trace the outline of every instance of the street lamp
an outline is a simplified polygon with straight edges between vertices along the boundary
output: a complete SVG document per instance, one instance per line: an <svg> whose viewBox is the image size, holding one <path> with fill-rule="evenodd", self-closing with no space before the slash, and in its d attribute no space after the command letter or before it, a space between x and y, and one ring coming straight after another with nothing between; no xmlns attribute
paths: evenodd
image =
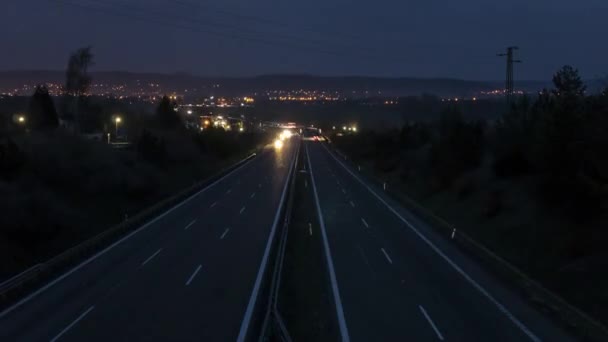
<svg viewBox="0 0 608 342"><path fill-rule="evenodd" d="M118 126L121 121L122 121L121 117L117 117L115 118L116 130L116 137L118 137Z"/></svg>

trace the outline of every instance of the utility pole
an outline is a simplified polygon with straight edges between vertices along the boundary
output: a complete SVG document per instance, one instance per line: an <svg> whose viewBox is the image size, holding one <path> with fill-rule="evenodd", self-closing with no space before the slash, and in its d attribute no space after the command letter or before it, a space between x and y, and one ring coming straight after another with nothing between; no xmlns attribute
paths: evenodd
<svg viewBox="0 0 608 342"><path fill-rule="evenodd" d="M514 88L513 75L513 63L521 63L521 60L515 60L513 57L513 51L518 50L518 46L509 46L506 53L497 54L497 56L507 56L506 81L505 90L506 94L507 104L510 105L512 100Z"/></svg>

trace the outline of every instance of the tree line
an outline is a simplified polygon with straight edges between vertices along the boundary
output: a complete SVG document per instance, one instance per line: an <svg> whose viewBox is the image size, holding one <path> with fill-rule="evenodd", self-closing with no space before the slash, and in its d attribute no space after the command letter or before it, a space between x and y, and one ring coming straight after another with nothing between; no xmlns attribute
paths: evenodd
<svg viewBox="0 0 608 342"><path fill-rule="evenodd" d="M544 202L568 206L573 213L584 214L597 213L606 206L608 199L608 107L608 88L599 94L588 95L584 84L577 69L567 65L556 72L553 77L553 89L544 89L535 97L527 95L517 99L494 124L490 124L483 120L465 120L462 111L455 105L444 109L439 120L430 123L420 122L407 122L400 130L387 133L366 132L357 137L340 137L336 142L359 158L372 159L379 170L387 172L398 171L405 181L415 175L438 191L449 188L461 175L479 168L486 162L491 164L494 176L498 179L516 179L524 177L533 177L540 197Z"/></svg>

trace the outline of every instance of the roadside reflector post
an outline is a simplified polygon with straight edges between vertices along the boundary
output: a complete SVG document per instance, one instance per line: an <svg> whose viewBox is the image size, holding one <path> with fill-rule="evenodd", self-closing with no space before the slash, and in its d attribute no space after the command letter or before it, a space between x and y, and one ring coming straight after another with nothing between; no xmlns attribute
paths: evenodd
<svg viewBox="0 0 608 342"><path fill-rule="evenodd" d="M359 164L358 167L358 171L361 171L361 168Z"/></svg>
<svg viewBox="0 0 608 342"><path fill-rule="evenodd" d="M386 191L386 182L383 182L383 190Z"/></svg>
<svg viewBox="0 0 608 342"><path fill-rule="evenodd" d="M454 239L456 231L456 230L454 227L451 235L451 239Z"/></svg>

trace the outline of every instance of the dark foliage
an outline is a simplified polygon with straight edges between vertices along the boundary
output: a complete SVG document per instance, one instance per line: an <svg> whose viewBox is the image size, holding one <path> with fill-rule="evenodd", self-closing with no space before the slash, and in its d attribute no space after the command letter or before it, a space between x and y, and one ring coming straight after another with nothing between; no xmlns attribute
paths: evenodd
<svg viewBox="0 0 608 342"><path fill-rule="evenodd" d="M166 96L164 96L161 101L158 107L156 112L157 118L162 128L169 129L175 128L181 124L181 119L178 112L175 111L175 104Z"/></svg>
<svg viewBox="0 0 608 342"><path fill-rule="evenodd" d="M439 123L437 138L433 141L430 152L430 164L440 186L444 187L449 185L464 172L475 168L480 165L484 151L484 124L478 121L474 122L468 122L464 121L459 111L453 108L447 110L442 116Z"/></svg>
<svg viewBox="0 0 608 342"><path fill-rule="evenodd" d="M160 165L165 163L167 159L167 153L165 141L161 138L154 135L148 130L144 129L141 135L137 141L136 146L138 155L143 159L148 162L155 163Z"/></svg>
<svg viewBox="0 0 608 342"><path fill-rule="evenodd" d="M18 173L21 168L25 162L25 155L15 143L10 139L6 139L4 142L0 143L0 178L4 180L10 180L14 178Z"/></svg>
<svg viewBox="0 0 608 342"><path fill-rule="evenodd" d="M52 98L49 94L47 87L43 85L38 85L32 97L31 97L29 105L28 126L33 129L50 129L58 127L59 123L58 115Z"/></svg>
<svg viewBox="0 0 608 342"><path fill-rule="evenodd" d="M427 124L419 122L414 122L412 123L406 123L402 128L400 132L400 142L401 148L406 150L419 148L425 145L430 142L431 138L431 132L429 127Z"/></svg>

